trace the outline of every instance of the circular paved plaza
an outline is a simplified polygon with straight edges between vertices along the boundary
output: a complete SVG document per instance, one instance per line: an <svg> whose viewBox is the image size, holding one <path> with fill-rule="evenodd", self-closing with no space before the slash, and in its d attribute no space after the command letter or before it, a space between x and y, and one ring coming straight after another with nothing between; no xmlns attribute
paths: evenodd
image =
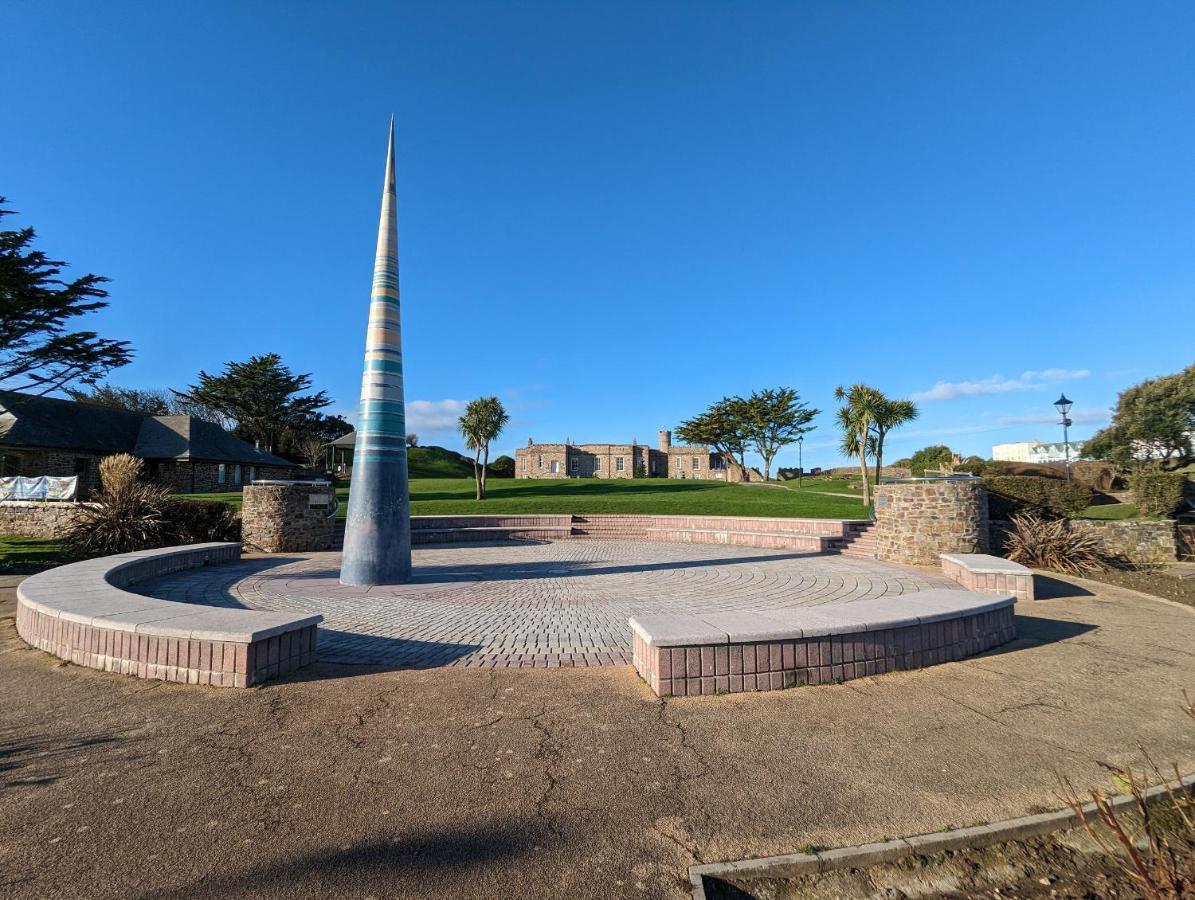
<svg viewBox="0 0 1195 900"><path fill-rule="evenodd" d="M246 559L234 564L179 573L138 584L133 590L156 597L219 606L323 614L317 653L326 661L419 668L442 665L508 667L594 666L631 663L629 617L638 613L754 609L824 604L891 596L934 587L957 587L953 582L920 570L860 558L725 546L571 539L559 542L415 547L413 581L407 585L366 588L339 585L339 553L323 553Z"/></svg>

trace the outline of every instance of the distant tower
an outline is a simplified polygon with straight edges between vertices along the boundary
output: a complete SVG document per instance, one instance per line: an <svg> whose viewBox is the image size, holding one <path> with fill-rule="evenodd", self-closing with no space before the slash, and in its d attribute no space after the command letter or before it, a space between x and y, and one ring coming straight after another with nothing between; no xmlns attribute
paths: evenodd
<svg viewBox="0 0 1195 900"><path fill-rule="evenodd" d="M660 430L658 433L658 447L661 452L667 453L671 445L671 430Z"/></svg>
<svg viewBox="0 0 1195 900"><path fill-rule="evenodd" d="M346 585L398 584L409 580L411 573L411 542L403 374L401 345L395 172L394 167L394 118L391 122L365 349L365 357L340 579Z"/></svg>

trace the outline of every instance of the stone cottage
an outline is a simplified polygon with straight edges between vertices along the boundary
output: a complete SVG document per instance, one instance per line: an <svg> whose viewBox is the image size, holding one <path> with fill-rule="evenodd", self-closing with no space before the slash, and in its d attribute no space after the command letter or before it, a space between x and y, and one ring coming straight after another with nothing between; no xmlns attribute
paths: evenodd
<svg viewBox="0 0 1195 900"><path fill-rule="evenodd" d="M704 445L672 445L670 430L660 430L656 448L634 442L627 444L596 443L592 444L537 444L530 440L527 446L516 451L515 478L528 479L665 477L678 479L717 480L731 482L762 481L762 476L756 469L747 469L745 478L743 468L733 459Z"/></svg>
<svg viewBox="0 0 1195 900"><path fill-rule="evenodd" d="M291 478L297 468L293 463L256 448L217 425L191 416L154 416L75 401L0 391L0 475L53 476L78 476L81 497L99 487L98 462L103 456L127 452L144 460L147 478L176 492L189 493L239 490L254 479Z"/></svg>

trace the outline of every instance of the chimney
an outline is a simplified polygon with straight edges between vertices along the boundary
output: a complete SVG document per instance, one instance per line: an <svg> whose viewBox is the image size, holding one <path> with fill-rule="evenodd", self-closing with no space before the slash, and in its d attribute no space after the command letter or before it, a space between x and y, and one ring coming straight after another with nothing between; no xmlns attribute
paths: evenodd
<svg viewBox="0 0 1195 900"><path fill-rule="evenodd" d="M671 445L671 430L660 430L658 434L658 445L661 452L667 453Z"/></svg>

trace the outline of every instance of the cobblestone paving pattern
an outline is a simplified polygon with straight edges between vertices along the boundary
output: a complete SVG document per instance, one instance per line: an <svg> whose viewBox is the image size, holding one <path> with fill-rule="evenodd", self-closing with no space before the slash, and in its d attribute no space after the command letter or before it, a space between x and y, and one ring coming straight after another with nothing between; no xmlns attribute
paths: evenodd
<svg viewBox="0 0 1195 900"><path fill-rule="evenodd" d="M706 612L825 604L899 595L933 587L958 587L952 582L920 570L859 558L738 547L659 543L625 540L571 540L540 543L448 545L414 549L415 577L408 585L365 588L339 585L339 553L323 553L246 559L234 564L174 574L138 584L132 590L160 598L218 606L324 614L318 637L318 655L326 661L414 668L448 665L480 667L540 667L618 665L631 663L629 617L637 613L701 610Z"/></svg>

